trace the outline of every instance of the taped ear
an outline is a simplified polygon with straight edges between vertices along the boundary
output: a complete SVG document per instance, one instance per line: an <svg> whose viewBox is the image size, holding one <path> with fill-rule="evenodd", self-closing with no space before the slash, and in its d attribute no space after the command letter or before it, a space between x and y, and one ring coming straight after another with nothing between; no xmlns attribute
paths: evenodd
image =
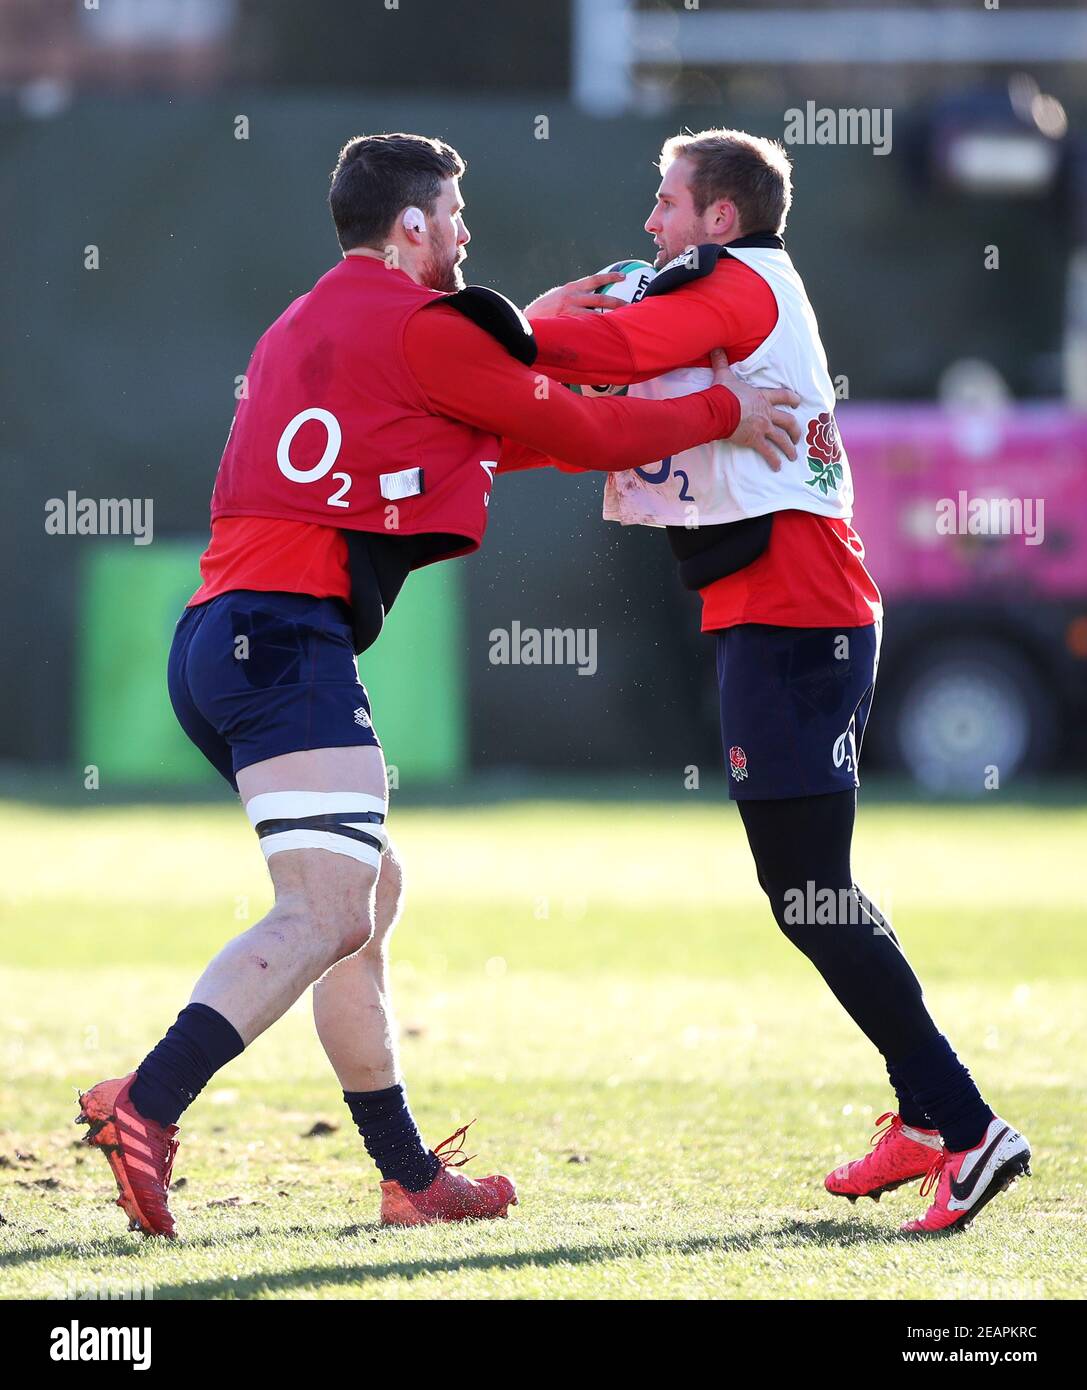
<svg viewBox="0 0 1087 1390"><path fill-rule="evenodd" d="M425 218L423 213L418 207L410 206L404 209L402 216L402 225L406 231L421 234L425 228Z"/></svg>

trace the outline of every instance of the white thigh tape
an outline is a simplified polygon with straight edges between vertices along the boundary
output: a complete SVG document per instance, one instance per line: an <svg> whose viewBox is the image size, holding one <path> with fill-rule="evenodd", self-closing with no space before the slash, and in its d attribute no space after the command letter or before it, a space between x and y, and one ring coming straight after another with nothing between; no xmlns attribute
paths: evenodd
<svg viewBox="0 0 1087 1390"><path fill-rule="evenodd" d="M246 805L246 812L259 838L266 859L278 851L317 848L351 857L378 868L389 839L383 825L387 806L383 799L362 793L277 792L255 795Z"/></svg>

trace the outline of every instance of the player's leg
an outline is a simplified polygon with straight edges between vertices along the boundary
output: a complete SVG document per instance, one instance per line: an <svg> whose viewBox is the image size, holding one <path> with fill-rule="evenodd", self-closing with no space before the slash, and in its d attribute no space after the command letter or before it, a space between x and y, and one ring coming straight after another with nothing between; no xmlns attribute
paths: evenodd
<svg viewBox="0 0 1087 1390"><path fill-rule="evenodd" d="M171 700L183 729L242 797L268 860L277 901L268 915L222 950L201 975L190 1002L134 1074L95 1085L82 1096L82 1118L92 1126L87 1139L108 1154L129 1218L147 1233L173 1234L166 1198L178 1117L214 1075L284 1011L335 961L361 947L372 932L371 898L384 842L385 768L355 668L346 613L342 606L294 595L236 593L186 611L177 627L167 673ZM337 746L311 748L323 735Z"/></svg>
<svg viewBox="0 0 1087 1390"><path fill-rule="evenodd" d="M1020 1173L1029 1170L1030 1147L1020 1134L992 1113L971 1076L929 1014L920 985L899 946L885 931L881 917L853 886L848 862L854 812L852 791L844 792L777 802L740 802L740 811L772 910L784 934L811 960L841 1004L883 1055L889 1071L926 1119L919 1126L908 1111L879 1117L889 1122L868 1154L835 1170L825 1179L828 1192L850 1198L879 1196L924 1174L937 1187L927 1216L903 1228L924 1233L967 1224L987 1202ZM794 910L802 896L807 904L833 904L828 914Z"/></svg>
<svg viewBox="0 0 1087 1390"><path fill-rule="evenodd" d="M310 985L339 960L365 945L373 931L372 899L384 833L384 767L379 749L351 747L289 754L239 772L239 787L264 848L275 893L275 905L261 920L226 945L208 965L175 1022L130 1075L97 1084L81 1097L81 1119L92 1126L87 1139L106 1152L120 1191L119 1201L133 1226L149 1234L172 1235L175 1227L166 1202L179 1119L214 1076L289 1008ZM333 850L311 842L322 838L334 844ZM283 791L285 781L297 790ZM316 818L324 828L311 828Z"/></svg>
<svg viewBox="0 0 1087 1390"><path fill-rule="evenodd" d="M898 1116L876 1150L839 1190L857 1196L855 1177L879 1192L921 1173L941 1154L932 1147L938 1129L948 1151L971 1153L988 1134L994 1118L971 1077L931 1018L916 976L882 915L853 882L851 863L857 757L874 679L879 635L870 630L733 629L719 638L719 669L722 680L722 721L733 786L760 880L782 932L811 960L845 1009L883 1055L893 1081L912 1111Z"/></svg>
<svg viewBox="0 0 1087 1390"><path fill-rule="evenodd" d="M391 843L383 856L374 898L374 932L365 946L332 967L313 987L313 1011L318 1037L345 1093L378 1092L396 1085L399 1078L397 1039L388 978L388 957L391 934L400 915L403 889L403 868Z"/></svg>
<svg viewBox="0 0 1087 1390"><path fill-rule="evenodd" d="M855 814L858 754L873 688L878 654L878 634L874 627L847 629L790 629L755 625L729 629L718 638L723 737L730 752L730 795L738 803L761 885L782 930L816 965L841 1003L893 1067L940 1036L924 1004L920 985L881 913L852 883L851 850ZM966 1123L980 1127L988 1113L983 1109ZM919 1100L918 1122L928 1110ZM907 1077L899 1080L908 1098Z"/></svg>
<svg viewBox="0 0 1087 1390"><path fill-rule="evenodd" d="M362 955L324 995L340 1067L368 1088L350 1093L352 1113L382 1172L382 1219L394 1219L397 1204L408 1221L503 1215L516 1194L508 1178L490 1177L474 1181L444 1172L454 1157L443 1144L432 1150L424 1146L396 1075L384 958L399 893L399 873L385 870L387 787L383 757L357 670L347 608L337 603L290 595L224 595L223 610L214 616L204 667L197 658L190 682L198 699L230 734L239 790L268 860L290 923L285 941L276 939L283 923L272 923L273 936L235 942L201 979L197 999L217 1009L248 1009L243 1030L272 1021L277 995L267 983L253 998L251 975L276 967L284 999L322 977L340 959ZM221 670L226 644L245 636L246 661ZM373 887L380 884L381 931L378 949L370 950L375 931ZM254 754L275 747L298 749L259 763ZM312 934L294 966L298 930ZM369 1088L367 1075L391 1083ZM323 734L330 747L309 747ZM336 951L323 952L330 937Z"/></svg>
<svg viewBox="0 0 1087 1390"><path fill-rule="evenodd" d="M738 806L762 885L782 933L808 957L851 1018L886 1058L912 1055L940 1035L924 1004L921 987L898 943L878 923L852 885L849 850L854 813L854 792L843 791L820 796L774 801L739 801ZM860 1195L879 1199L880 1195L926 1173L941 1143L935 1127L923 1111L918 1117L901 1111L879 1117L890 1122L869 1154L829 1175L827 1189L854 1200Z"/></svg>
<svg viewBox="0 0 1087 1390"><path fill-rule="evenodd" d="M265 853L275 893L275 905L263 919L226 945L207 967L194 988L192 1000L229 1018L246 1045L280 1017L315 980L336 962L363 947L373 934L373 897L385 841L385 763L379 746L304 749L239 770L237 777L239 793Z"/></svg>
<svg viewBox="0 0 1087 1390"><path fill-rule="evenodd" d="M396 1030L388 978L388 944L400 911L403 878L401 865L393 849L386 849L375 893L373 935L364 947L332 967L313 987L313 1013L318 1036L342 1089L344 1101L383 1180L396 1180L410 1190L419 1191L429 1186L440 1171L439 1161L425 1145L408 1106L398 1064Z"/></svg>
<svg viewBox="0 0 1087 1390"><path fill-rule="evenodd" d="M386 1224L422 1224L438 1221L502 1217L517 1200L513 1183L501 1174L473 1179L447 1169L461 1161L462 1144L452 1148L462 1130L432 1150L426 1147L408 1105L398 1061L395 1025L388 974L388 954L391 935L401 912L404 874L398 857L390 847L384 854L374 900L374 933L366 945L331 968L313 987L313 1009L318 1035L343 1090L343 1098L382 1179L381 1220Z"/></svg>

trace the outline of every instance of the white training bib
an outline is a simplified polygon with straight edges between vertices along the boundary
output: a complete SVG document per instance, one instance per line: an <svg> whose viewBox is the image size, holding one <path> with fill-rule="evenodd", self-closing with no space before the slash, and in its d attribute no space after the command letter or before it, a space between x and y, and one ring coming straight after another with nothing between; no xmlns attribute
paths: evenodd
<svg viewBox="0 0 1087 1390"><path fill-rule="evenodd" d="M835 397L816 320L801 280L784 249L742 248L728 253L753 269L769 284L778 305L778 321L768 338L746 359L730 364L735 375L756 387L788 386L802 396L795 413L802 432L796 461L782 460L781 470L775 473L757 452L721 441L700 445L646 467L608 474L605 485L603 517L627 525L703 527L790 509L850 520L853 507L853 489L848 460L834 421ZM668 400L708 388L712 383L712 370L700 367L680 369L629 387L628 396Z"/></svg>

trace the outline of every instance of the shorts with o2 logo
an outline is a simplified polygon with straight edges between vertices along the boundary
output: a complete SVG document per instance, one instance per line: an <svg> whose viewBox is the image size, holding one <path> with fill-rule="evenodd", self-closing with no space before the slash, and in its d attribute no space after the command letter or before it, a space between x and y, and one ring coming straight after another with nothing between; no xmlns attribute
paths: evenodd
<svg viewBox="0 0 1087 1390"><path fill-rule="evenodd" d="M184 732L236 791L236 772L250 765L291 752L330 747L381 746L372 724L369 699L358 675L348 606L341 600L288 593L233 590L184 611L177 625L168 663L168 688L174 711Z"/></svg>
<svg viewBox="0 0 1087 1390"><path fill-rule="evenodd" d="M859 786L858 757L873 697L881 634L880 623L848 628L794 628L757 624L741 624L716 633L722 743L731 799L783 799L831 793Z"/></svg>

